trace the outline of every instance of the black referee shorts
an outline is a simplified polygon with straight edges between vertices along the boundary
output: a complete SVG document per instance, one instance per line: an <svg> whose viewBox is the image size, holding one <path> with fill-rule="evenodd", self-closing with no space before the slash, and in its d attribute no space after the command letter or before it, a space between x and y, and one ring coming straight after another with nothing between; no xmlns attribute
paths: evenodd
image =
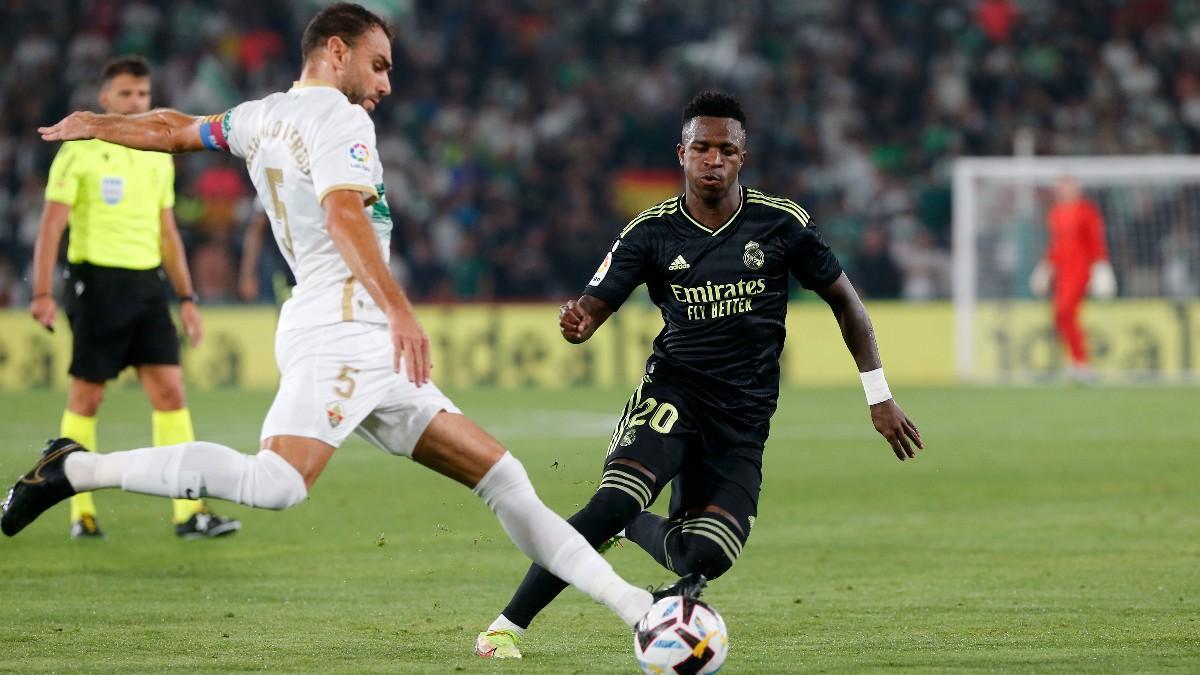
<svg viewBox="0 0 1200 675"><path fill-rule="evenodd" d="M770 422L755 424L735 420L688 395L686 388L660 375L646 375L626 406L625 411L611 438L605 465L618 458L636 461L652 472L660 489L670 480L672 487L669 517L680 518L710 505L718 506L733 515L747 535L756 516L762 478L762 459Z"/></svg>
<svg viewBox="0 0 1200 675"><path fill-rule="evenodd" d="M166 284L161 269L133 270L105 267L85 263L69 265L64 305L73 333L73 350L69 373L74 377L89 381L102 382L115 378L126 366L155 365L180 365L180 351L178 334L170 312Z"/></svg>

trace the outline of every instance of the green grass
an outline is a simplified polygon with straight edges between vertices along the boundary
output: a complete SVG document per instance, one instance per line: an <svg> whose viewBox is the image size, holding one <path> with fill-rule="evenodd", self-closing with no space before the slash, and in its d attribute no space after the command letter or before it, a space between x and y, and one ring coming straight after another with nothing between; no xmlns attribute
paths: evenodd
<svg viewBox="0 0 1200 675"><path fill-rule="evenodd" d="M987 670L1007 672L1200 670L1200 395L1189 389L962 389L902 391L901 402L922 428L929 446L917 461L900 464L871 429L859 391L785 391L768 448L759 520L741 561L705 594L730 625L732 650L726 673ZM242 518L245 530L226 541L180 542L171 535L166 501L111 491L97 495L106 542L68 541L65 505L52 511L15 539L0 541L0 671L44 671L633 672L630 637L619 621L575 591L568 591L533 625L523 662L483 662L471 654L472 637L501 610L527 565L482 504L466 490L407 461L386 456L355 439L343 446L305 504L280 514L217 503L220 512ZM606 436L628 392L583 390L564 392L458 392L457 402L523 459L542 497L560 513L571 514L593 491ZM55 433L63 399L57 392L1 396L0 475L11 477L28 468L42 439ZM191 395L199 436L252 451L270 395L242 393ZM137 391L112 391L101 415L100 444L108 450L149 443L148 411ZM618 570L636 584L660 583L670 577L633 545L609 554Z"/></svg>

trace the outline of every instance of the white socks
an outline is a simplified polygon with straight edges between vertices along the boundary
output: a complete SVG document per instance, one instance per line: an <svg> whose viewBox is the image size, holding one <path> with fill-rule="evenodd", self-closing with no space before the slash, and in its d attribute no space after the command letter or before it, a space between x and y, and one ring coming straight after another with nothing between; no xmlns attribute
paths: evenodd
<svg viewBox="0 0 1200 675"><path fill-rule="evenodd" d="M301 474L277 454L269 450L262 450L256 455L245 455L225 446L209 442L193 441L180 444L111 453L73 453L66 458L64 469L68 480L77 492L118 487L126 491L174 498L193 499L212 497L266 509L283 509L299 503L307 496L307 488Z"/></svg>
<svg viewBox="0 0 1200 675"><path fill-rule="evenodd" d="M512 622L501 613L492 623L487 629L489 632L494 631L510 631L519 636L523 636L526 630Z"/></svg>
<svg viewBox="0 0 1200 675"><path fill-rule="evenodd" d="M284 509L304 500L308 492L301 474L276 453L263 449L256 455L245 455L225 446L208 442L195 441L174 445L103 454L81 452L68 454L64 467L68 481L77 492L119 487L126 491L167 497L195 499L212 497L266 509ZM653 605L651 593L626 583L574 528L539 500L520 461L507 452L477 484L473 491L488 504L513 542L532 560L611 609L629 625L634 625Z"/></svg>
<svg viewBox="0 0 1200 675"><path fill-rule="evenodd" d="M610 608L631 627L652 607L653 599L649 592L630 585L615 573L610 564L601 557L573 527L543 504L537 496L521 463L507 452L483 477L473 491L484 500L497 516L504 530L523 553L556 576L569 583Z"/></svg>

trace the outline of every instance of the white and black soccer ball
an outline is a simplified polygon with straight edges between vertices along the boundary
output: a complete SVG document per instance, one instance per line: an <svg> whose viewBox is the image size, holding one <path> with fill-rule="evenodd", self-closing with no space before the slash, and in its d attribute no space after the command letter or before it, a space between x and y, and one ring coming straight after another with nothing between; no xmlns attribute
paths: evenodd
<svg viewBox="0 0 1200 675"><path fill-rule="evenodd" d="M674 674L687 675L704 675L717 672L725 661L729 648L728 635L724 621L714 609L702 601L682 596L671 596L658 601L635 627L634 649L639 665L644 673L656 675Z"/></svg>

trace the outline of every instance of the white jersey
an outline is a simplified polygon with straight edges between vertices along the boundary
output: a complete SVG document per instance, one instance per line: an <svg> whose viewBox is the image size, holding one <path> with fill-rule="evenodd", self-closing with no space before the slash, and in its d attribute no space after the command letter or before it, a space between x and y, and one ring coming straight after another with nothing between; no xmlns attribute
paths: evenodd
<svg viewBox="0 0 1200 675"><path fill-rule="evenodd" d="M355 280L328 233L322 200L330 191L344 189L359 191L364 194L364 207L376 233L385 263L388 257L392 224L385 194L373 123L362 106L351 104L344 94L330 86L297 83L290 91L239 104L219 118L223 138L231 153L246 160L249 174L272 225L273 234L297 281L292 296L282 307L278 331L348 322L387 323L383 312Z"/></svg>

